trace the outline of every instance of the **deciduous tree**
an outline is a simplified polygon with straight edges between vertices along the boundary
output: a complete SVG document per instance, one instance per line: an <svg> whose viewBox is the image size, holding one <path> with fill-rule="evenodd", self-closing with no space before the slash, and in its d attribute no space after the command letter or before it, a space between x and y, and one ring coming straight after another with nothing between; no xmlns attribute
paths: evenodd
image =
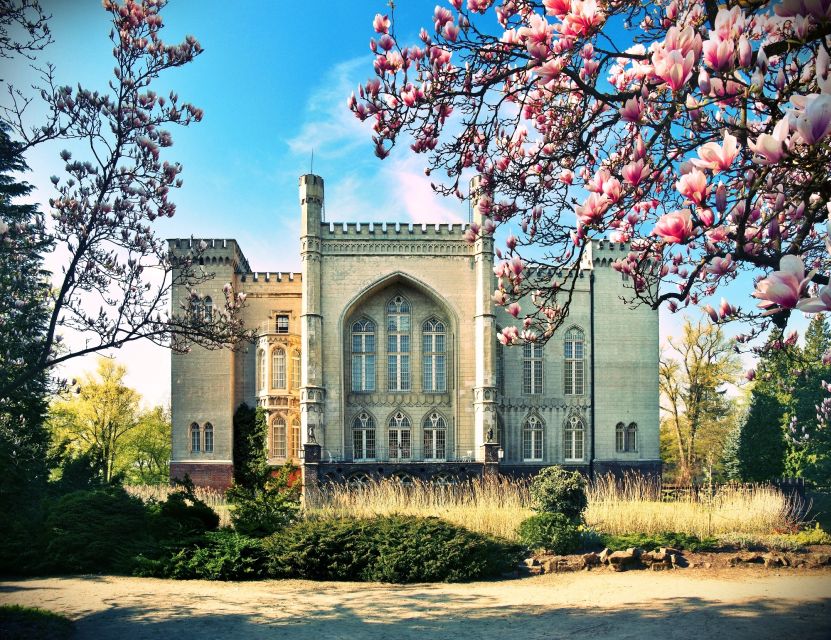
<svg viewBox="0 0 831 640"><path fill-rule="evenodd" d="M451 0L436 7L429 27L421 30L419 43L405 43L393 13L374 16L374 77L349 98L348 106L360 120L372 120L375 154L384 159L396 143L409 143L413 152L427 154L427 170L439 192L466 198L465 180L474 173L482 176L475 197L486 221L468 232L471 240L507 224L522 231L508 237L496 270L501 282L494 297L500 305L536 293L518 318L538 336L546 337L565 317L579 262L590 239L603 238L630 243L630 251L614 267L632 276L629 298L657 307L664 303L672 310L700 304L743 272L754 273L761 310L741 310L735 300L704 308L715 320L750 319L759 332L772 320L784 327L793 308L814 311L830 308L828 232L823 224L831 211L831 4L828 0L769 2L686 0L646 3L635 0ZM545 287L527 275L539 265L561 269L573 276L562 285ZM510 327L509 342L523 335Z"/></svg>

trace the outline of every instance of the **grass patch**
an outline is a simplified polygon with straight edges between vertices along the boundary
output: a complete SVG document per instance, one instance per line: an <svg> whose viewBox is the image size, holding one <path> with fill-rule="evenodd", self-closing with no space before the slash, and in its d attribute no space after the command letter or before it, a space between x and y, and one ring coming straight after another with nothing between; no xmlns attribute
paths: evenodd
<svg viewBox="0 0 831 640"><path fill-rule="evenodd" d="M711 550L717 548L719 543L717 539L711 537L702 539L696 536L674 532L663 532L655 534L599 534L599 539L602 546L607 547L612 551L623 550L633 547L637 547L650 551L660 547L671 547L692 552Z"/></svg>
<svg viewBox="0 0 831 640"><path fill-rule="evenodd" d="M58 640L70 637L73 631L73 624L69 619L61 615L42 609L17 605L0 605L0 636L5 640L31 640L45 638Z"/></svg>

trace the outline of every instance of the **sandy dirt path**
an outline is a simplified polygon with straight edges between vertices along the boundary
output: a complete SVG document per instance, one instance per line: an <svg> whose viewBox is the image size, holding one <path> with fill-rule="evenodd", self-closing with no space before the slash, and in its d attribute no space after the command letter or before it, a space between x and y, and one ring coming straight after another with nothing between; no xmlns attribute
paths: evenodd
<svg viewBox="0 0 831 640"><path fill-rule="evenodd" d="M679 571L655 574L651 572L554 574L519 580L465 584L397 586L372 584L275 581L228 583L89 576L0 582L0 603L37 606L65 614L76 621L76 638L132 640L163 638L181 640L219 638L290 638L294 640L342 639L357 640L451 638L455 640L597 638L645 640L651 638L800 639L831 639L831 572L781 573L737 569L710 575Z"/></svg>

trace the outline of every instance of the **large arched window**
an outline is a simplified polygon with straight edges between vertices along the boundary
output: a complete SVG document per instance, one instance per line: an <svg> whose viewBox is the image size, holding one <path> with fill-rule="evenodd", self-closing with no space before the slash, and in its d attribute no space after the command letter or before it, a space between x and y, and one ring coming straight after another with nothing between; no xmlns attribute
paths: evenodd
<svg viewBox="0 0 831 640"><path fill-rule="evenodd" d="M406 460L411 458L411 424L408 417L399 411L391 416L388 426L389 459L393 460Z"/></svg>
<svg viewBox="0 0 831 640"><path fill-rule="evenodd" d="M256 365L257 371L257 387L258 391L264 391L266 383L266 367L265 354L264 350L260 349L257 352L257 361Z"/></svg>
<svg viewBox="0 0 831 640"><path fill-rule="evenodd" d="M523 394L542 394L543 390L543 346L535 343L525 343L524 347L523 370Z"/></svg>
<svg viewBox="0 0 831 640"><path fill-rule="evenodd" d="M400 294L387 303L387 317L388 391L410 391L410 305Z"/></svg>
<svg viewBox="0 0 831 640"><path fill-rule="evenodd" d="M196 422L192 423L190 428L191 444L191 452L195 453L199 453L201 448L201 436L200 427Z"/></svg>
<svg viewBox="0 0 831 640"><path fill-rule="evenodd" d="M289 457L298 458L300 454L301 442L301 427L299 419L295 417L292 421L289 444L290 446Z"/></svg>
<svg viewBox="0 0 831 640"><path fill-rule="evenodd" d="M580 395L584 394L584 333L578 328L574 327L566 331L564 347L565 362L564 373L564 395Z"/></svg>
<svg viewBox="0 0 831 640"><path fill-rule="evenodd" d="M277 389L286 389L286 353L284 349L279 346L272 351L272 388Z"/></svg>
<svg viewBox="0 0 831 640"><path fill-rule="evenodd" d="M446 327L443 322L432 317L423 323L422 330L423 343L422 348L422 390L428 392L446 392Z"/></svg>
<svg viewBox="0 0 831 640"><path fill-rule="evenodd" d="M446 437L447 427L445 419L436 411L430 413L425 417L423 425L424 445L424 460L446 460Z"/></svg>
<svg viewBox="0 0 831 640"><path fill-rule="evenodd" d="M203 300L203 305L204 321L210 323L212 320L212 310L213 308L212 299L210 296L206 296Z"/></svg>
<svg viewBox="0 0 831 640"><path fill-rule="evenodd" d="M301 371L301 359L299 351L292 351L291 378L291 388L296 391L300 387Z"/></svg>
<svg viewBox="0 0 831 640"><path fill-rule="evenodd" d="M286 420L281 416L276 416L272 422L271 437L271 453L272 457L281 458L286 458Z"/></svg>
<svg viewBox="0 0 831 640"><path fill-rule="evenodd" d="M367 412L362 412L353 420L353 459L357 461L374 460L376 456L375 427L374 419Z"/></svg>
<svg viewBox="0 0 831 640"><path fill-rule="evenodd" d="M214 447L214 433L212 424L210 422L206 422L204 428L204 449L205 453L213 453Z"/></svg>
<svg viewBox="0 0 831 640"><path fill-rule="evenodd" d="M523 426L523 461L542 461L543 457L544 426L542 421L539 417L532 415L525 422Z"/></svg>
<svg viewBox="0 0 831 640"><path fill-rule="evenodd" d="M637 445L637 424L633 422L629 424L626 430L625 447L626 452L635 452L638 450Z"/></svg>
<svg viewBox="0 0 831 640"><path fill-rule="evenodd" d="M376 346L375 325L371 320L363 319L353 322L352 329L352 391L357 392L367 392L375 390L375 360Z"/></svg>
<svg viewBox="0 0 831 640"><path fill-rule="evenodd" d="M566 422L564 432L564 455L565 461L570 462L582 461L584 458L584 436L585 430L583 421L578 415L571 415Z"/></svg>

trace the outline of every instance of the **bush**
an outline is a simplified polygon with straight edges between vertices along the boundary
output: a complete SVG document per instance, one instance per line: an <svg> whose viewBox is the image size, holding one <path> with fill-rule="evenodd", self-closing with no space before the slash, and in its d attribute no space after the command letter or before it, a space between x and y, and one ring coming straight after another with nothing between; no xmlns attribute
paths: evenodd
<svg viewBox="0 0 831 640"><path fill-rule="evenodd" d="M129 572L135 555L151 550L156 545L148 533L148 516L141 501L130 496L119 487L89 491L76 491L60 497L51 504L46 520L49 541L46 548L44 564L37 569L44 571L95 573L111 570Z"/></svg>
<svg viewBox="0 0 831 640"><path fill-rule="evenodd" d="M602 546L607 547L612 551L623 550L634 547L651 550L661 547L671 547L693 552L716 549L720 545L715 538L706 537L702 538L692 535L674 532L663 532L655 534L622 534L618 535L600 534L600 542Z"/></svg>
<svg viewBox="0 0 831 640"><path fill-rule="evenodd" d="M346 518L310 520L299 522L265 539L264 544L270 559L271 576L314 579L377 581L401 583L422 582L456 582L497 576L514 566L521 558L523 550L519 546L467 530L436 518L421 518L409 516L388 516L369 519Z"/></svg>
<svg viewBox="0 0 831 640"><path fill-rule="evenodd" d="M581 539L579 528L572 519L561 513L539 513L528 518L521 523L519 529L520 540L531 549L542 549L560 555L571 553L575 551L580 547Z"/></svg>
<svg viewBox="0 0 831 640"><path fill-rule="evenodd" d="M71 637L73 633L73 624L68 618L53 612L37 608L17 605L0 605L0 638L8 639L41 638L48 638L54 640Z"/></svg>
<svg viewBox="0 0 831 640"><path fill-rule="evenodd" d="M290 486L289 480L292 469L290 464L283 467L276 476L268 478L261 488L248 488L241 485L235 485L227 491L227 496L233 507L231 518L234 528L240 533L248 536L259 537L267 536L286 527L296 520L300 511L300 495L298 486Z"/></svg>
<svg viewBox="0 0 831 640"><path fill-rule="evenodd" d="M267 578L267 557L261 541L226 529L220 531L210 532L184 547L161 558L154 559L141 556L137 560L134 575L145 577L154 577L182 579L233 580L251 580Z"/></svg>
<svg viewBox="0 0 831 640"><path fill-rule="evenodd" d="M219 515L204 502L195 496L195 487L187 475L184 481L179 481L179 490L170 493L164 502L153 502L147 507L154 520L154 532L157 537L162 539L169 538L179 539L183 536L196 535L217 529L220 521Z"/></svg>
<svg viewBox="0 0 831 640"><path fill-rule="evenodd" d="M531 481L530 490L534 510L543 513L560 513L575 522L581 521L583 513L587 509L586 481L578 471L570 472L559 466L553 466L544 469Z"/></svg>

